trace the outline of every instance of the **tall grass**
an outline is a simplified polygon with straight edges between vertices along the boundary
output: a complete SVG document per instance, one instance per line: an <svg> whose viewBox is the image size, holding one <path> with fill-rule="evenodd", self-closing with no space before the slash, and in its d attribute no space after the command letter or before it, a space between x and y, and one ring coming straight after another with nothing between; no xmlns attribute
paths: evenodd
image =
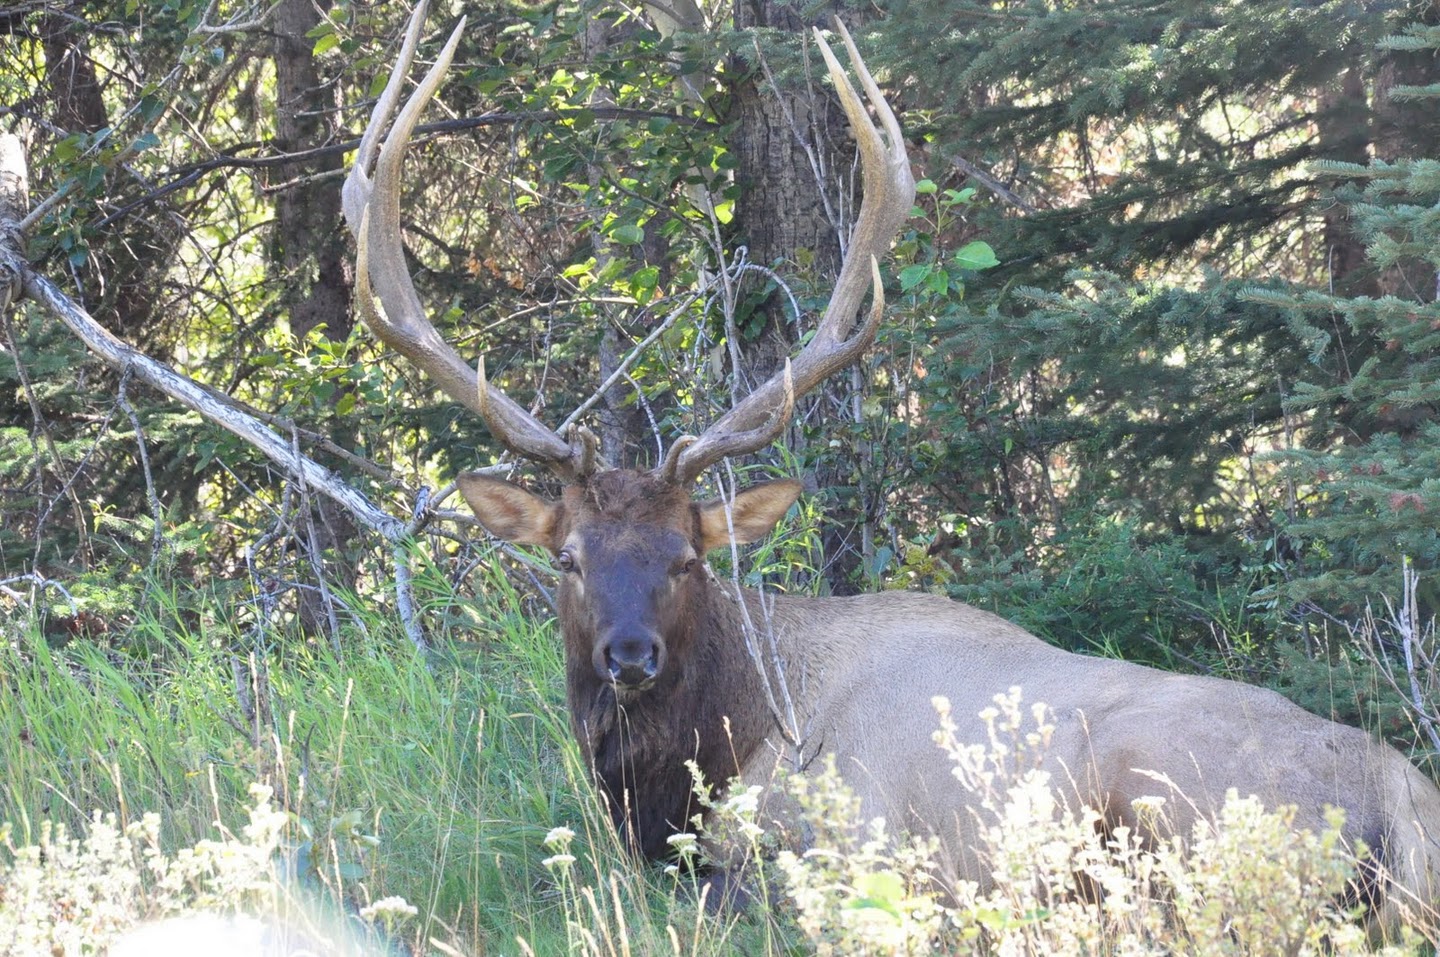
<svg viewBox="0 0 1440 957"><path fill-rule="evenodd" d="M0 839L0 955L51 954L51 927L69 920L65 953L96 952L143 921L195 907L307 916L306 927L347 927L372 953L640 955L1014 953L1360 953L1371 946L1335 896L1354 867L1332 833L1291 839L1285 813L1242 803L1187 855L1178 845L1145 849L1121 835L1105 846L1091 819L1073 815L1032 775L1007 783L952 736L939 735L965 777L999 781L984 802L997 885L940 892L932 846L897 838L863 817L836 778L819 774L790 786L809 816L812 847L765 865L774 897L742 914L707 914L687 867L640 865L624 852L579 762L563 709L560 640L499 573L483 581L480 600L461 599L430 573L421 579L437 630L433 652L418 653L393 622L358 599L338 647L282 634L230 599L150 586L125 627L55 648L34 622L7 620L0 654L0 822L12 822ZM4 924L24 888L49 916L33 916L29 942ZM279 863L270 884L224 870L233 860ZM1010 733L1021 736L1018 705L1001 703ZM716 809L753 808L754 802L716 795ZM83 913L104 915L77 931L73 916L83 897ZM1037 743L1017 736L1010 758ZM762 844L761 822L740 821ZM214 934L213 925L187 925L190 933ZM242 888L226 899L215 888Z"/></svg>
<svg viewBox="0 0 1440 957"><path fill-rule="evenodd" d="M328 642L312 642L258 628L247 610L231 602L153 587L126 627L99 640L76 640L55 649L32 623L8 621L0 659L0 821L11 821L13 845L36 844L52 824L83 835L94 811L111 812L120 828L157 814L159 844L174 851L244 827L252 783L268 784L290 819L280 851L295 890L351 915L381 896L399 895L419 909L406 938L423 948L431 939L462 953L570 952L583 921L599 953L673 952L671 917L682 922L686 951L723 952L731 921L709 921L697 933L693 892L625 856L581 768L564 712L559 641L550 624L531 619L521 597L498 575L476 603L458 599L436 578L427 579L431 599L459 612L429 654L418 653L393 622L377 613L351 622L336 651ZM559 823L575 830L573 880L597 887L587 913L576 913L546 860L545 836Z"/></svg>

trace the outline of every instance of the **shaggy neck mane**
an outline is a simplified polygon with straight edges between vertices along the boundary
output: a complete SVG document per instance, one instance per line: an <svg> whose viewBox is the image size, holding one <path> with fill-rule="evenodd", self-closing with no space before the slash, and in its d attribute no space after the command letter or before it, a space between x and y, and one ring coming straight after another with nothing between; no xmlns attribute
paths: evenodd
<svg viewBox="0 0 1440 957"><path fill-rule="evenodd" d="M612 685L598 680L588 655L592 637L573 615L560 614L566 638L568 698L575 735L610 806L612 818L625 843L651 860L669 855L668 836L693 829L691 818L701 810L694 800L694 781L685 762L693 760L703 772L705 783L719 791L740 769L773 727L761 680L745 649L742 620L734 593L707 575L693 597L692 615L678 627L687 634L665 635L668 645L679 650L658 682L646 691L618 698Z"/></svg>

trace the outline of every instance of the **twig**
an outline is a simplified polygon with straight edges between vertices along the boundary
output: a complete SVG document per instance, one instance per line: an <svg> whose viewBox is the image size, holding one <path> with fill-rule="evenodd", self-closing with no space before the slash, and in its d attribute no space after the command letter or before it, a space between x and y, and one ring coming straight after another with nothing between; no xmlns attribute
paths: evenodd
<svg viewBox="0 0 1440 957"><path fill-rule="evenodd" d="M961 172L978 181L1003 201L1028 213L1036 212L1036 207L1025 200L1001 183L992 175L961 157L955 155L951 160L952 165Z"/></svg>
<svg viewBox="0 0 1440 957"><path fill-rule="evenodd" d="M278 168L320 162L355 150L360 145L360 138L351 138L311 149L252 158L223 154L215 158L174 167L170 172L173 178L91 225L93 229L102 228L199 181L206 173L222 169L257 169ZM418 125L412 142L419 146L442 135L493 126L561 122L574 118L566 112L536 111L513 113L494 112L475 117L463 117ZM675 120L681 119L668 112L619 108L587 110L601 121L644 120L659 117ZM693 128L715 126L714 121L696 118L693 122ZM64 198L57 195L46 200L47 210ZM268 144L245 143L232 148L254 148ZM26 221L36 221L34 214Z"/></svg>
<svg viewBox="0 0 1440 957"><path fill-rule="evenodd" d="M72 614L78 614L80 609L75 599L59 581L49 578L38 572L31 573L0 579L0 591L18 603L25 601L24 597L9 587L18 583L28 583L35 590L43 590L47 588L53 588L61 593L70 606Z"/></svg>
<svg viewBox="0 0 1440 957"><path fill-rule="evenodd" d="M288 474L302 476L307 486L323 493L351 512L362 524L392 540L403 532L404 525L372 504L365 495L305 455L296 456L290 445L252 416L238 411L231 404L217 401L212 391L115 337L48 280L25 267L24 271L24 291L78 336L90 350L117 369L133 368L134 376L247 442Z"/></svg>
<svg viewBox="0 0 1440 957"><path fill-rule="evenodd" d="M638 402L645 414L656 444L656 462L662 461L664 456L664 442L653 409L648 401L640 384L626 372L625 379L634 391Z"/></svg>
<svg viewBox="0 0 1440 957"><path fill-rule="evenodd" d="M1411 704L1434 748L1440 754L1440 733L1420 686L1415 660L1416 645L1418 641L1419 618L1418 607L1418 575L1407 556L1403 560L1402 579L1403 614L1396 620L1392 609L1392 617L1400 627L1404 654L1411 695Z"/></svg>
<svg viewBox="0 0 1440 957"><path fill-rule="evenodd" d="M35 431L42 437L57 476L65 475L65 465L52 435L25 365L22 361L9 312L0 310L0 323L3 327L6 342L31 413ZM42 532L56 502L63 498L68 498L74 511L77 533L80 537L82 550L88 551L88 524L85 518L83 507L73 489L73 484L79 473L78 469L62 482L61 489L48 501L35 522L35 553L33 565L38 563L42 547ZM44 467L38 444L33 433L31 439L35 460L37 493L43 501L45 494Z"/></svg>
<svg viewBox="0 0 1440 957"><path fill-rule="evenodd" d="M618 364L616 368L596 390L568 416L556 431L562 435L602 398L605 392L624 376L649 346L669 329L699 297L700 293L691 293L643 340Z"/></svg>
<svg viewBox="0 0 1440 957"><path fill-rule="evenodd" d="M771 668L766 669L766 660L756 640L759 632L752 618L739 577L740 559L733 522L733 506L736 481L730 462L726 458L725 465L729 481L720 483L720 496L723 501L730 547L733 596L741 615L743 635L747 652L758 673L765 691L766 703L782 735L795 750L794 767L801 768L803 761L804 738L788 683L785 664L779 655L765 589L763 585L758 590L759 603L765 619Z"/></svg>
<svg viewBox="0 0 1440 957"><path fill-rule="evenodd" d="M233 20L223 24L211 25L206 22L216 6L213 1L199 24L195 27L191 34L210 36L253 31L265 25L269 18L284 0L273 0L270 6L257 16L247 21Z"/></svg>
<svg viewBox="0 0 1440 957"><path fill-rule="evenodd" d="M422 487L417 491L410 522L407 527L405 536L393 543L392 554L397 605L397 610L406 634L419 652L426 652L428 647L416 610L413 587L413 575L410 563L411 557L408 544L425 526L434 513L431 511L432 503L428 487Z"/></svg>
<svg viewBox="0 0 1440 957"><path fill-rule="evenodd" d="M1433 620L1427 628L1419 623L1418 594L1419 577L1406 556L1402 569L1402 592L1399 612L1387 597L1385 601L1387 616L1383 621L1369 608L1360 624L1346 623L1346 628L1362 652L1395 693L1405 701L1407 708L1423 730L1432 748L1440 755L1440 728L1427 687L1433 689L1440 677L1434 652L1435 632ZM1390 652L1386 652L1385 628L1398 637L1406 674L1404 686L1397 674Z"/></svg>
<svg viewBox="0 0 1440 957"><path fill-rule="evenodd" d="M151 563L157 562L164 544L163 531L163 509L155 486L143 430L138 414L128 400L127 387L131 377L131 371L127 368L122 374L117 390L117 405L128 415L133 427L149 505L153 523L151 541Z"/></svg>
<svg viewBox="0 0 1440 957"><path fill-rule="evenodd" d="M305 533L302 544L319 592L333 649L338 657L341 653L339 634L339 624L327 582L327 577L315 525L316 507L310 503L308 489L304 483L304 471L297 468L295 473L301 494L301 509L305 523ZM291 444L293 454L297 459L301 456L298 435L292 432Z"/></svg>

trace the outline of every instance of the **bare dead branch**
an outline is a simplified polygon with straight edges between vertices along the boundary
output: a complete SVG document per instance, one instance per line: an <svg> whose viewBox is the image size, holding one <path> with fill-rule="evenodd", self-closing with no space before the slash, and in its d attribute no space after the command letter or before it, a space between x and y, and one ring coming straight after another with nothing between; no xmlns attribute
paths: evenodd
<svg viewBox="0 0 1440 957"><path fill-rule="evenodd" d="M958 170L981 183L1003 201L1027 213L1036 212L1036 207L1005 186L994 176L962 157L956 156L951 158L952 165Z"/></svg>
<svg viewBox="0 0 1440 957"><path fill-rule="evenodd" d="M25 269L25 293L67 326L91 351L118 370L131 368L136 378L167 395L253 446L288 474L297 474L310 486L349 510L361 523L391 540L402 532L403 525L370 502L362 493L342 481L338 476L306 456L295 457L285 441L253 417L240 412L228 403L218 402L210 390L118 339L46 278Z"/></svg>

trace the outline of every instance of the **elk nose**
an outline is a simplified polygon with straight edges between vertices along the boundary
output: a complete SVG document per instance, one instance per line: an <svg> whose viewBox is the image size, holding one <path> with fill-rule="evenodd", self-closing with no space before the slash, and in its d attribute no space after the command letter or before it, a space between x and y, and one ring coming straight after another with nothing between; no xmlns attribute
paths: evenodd
<svg viewBox="0 0 1440 957"><path fill-rule="evenodd" d="M654 680L660 671L660 643L651 637L642 635L614 637L606 643L603 650L603 670L597 668L602 679L621 687L633 688L646 686Z"/></svg>

